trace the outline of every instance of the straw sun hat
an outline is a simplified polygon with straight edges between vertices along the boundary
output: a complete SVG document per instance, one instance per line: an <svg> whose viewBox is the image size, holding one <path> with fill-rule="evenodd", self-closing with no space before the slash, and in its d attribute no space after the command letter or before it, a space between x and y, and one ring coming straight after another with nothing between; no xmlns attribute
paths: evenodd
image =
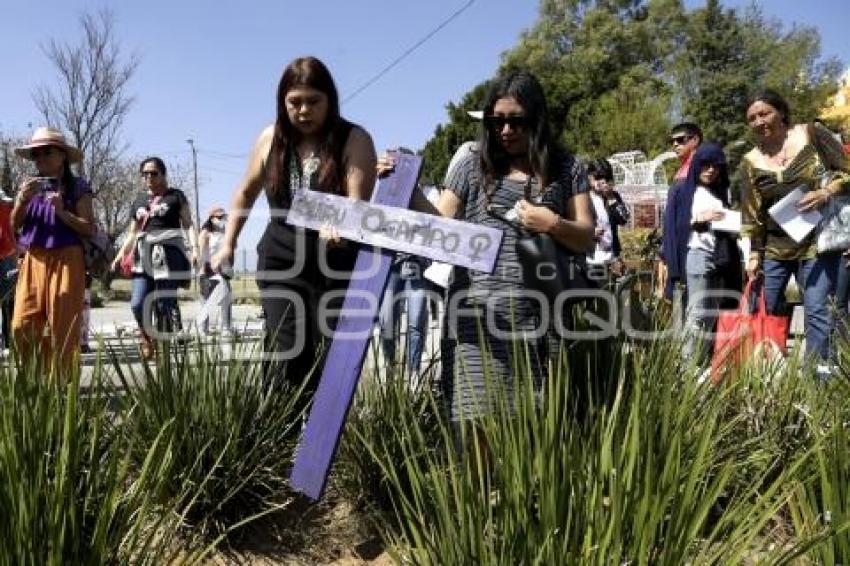
<svg viewBox="0 0 850 566"><path fill-rule="evenodd" d="M29 143L13 150L20 157L33 161L32 150L40 147L51 146L61 148L66 154L70 163L76 163L82 160L83 156L82 152L77 148L67 143L65 137L62 132L56 129L48 127L41 127L35 130Z"/></svg>

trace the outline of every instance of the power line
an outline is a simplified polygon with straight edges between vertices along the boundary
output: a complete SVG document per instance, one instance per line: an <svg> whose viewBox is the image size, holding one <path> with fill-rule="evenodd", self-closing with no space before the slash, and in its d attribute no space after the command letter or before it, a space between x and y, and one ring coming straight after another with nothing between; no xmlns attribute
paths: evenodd
<svg viewBox="0 0 850 566"><path fill-rule="evenodd" d="M205 148L198 148L198 152L202 154L208 155L216 158L229 159L244 159L248 157L247 153L238 154L234 153L230 153L213 150Z"/></svg>
<svg viewBox="0 0 850 566"><path fill-rule="evenodd" d="M342 104L347 103L380 79L393 68L406 58L414 51L435 35L470 7L476 0L470 0L413 45L396 58L374 76L359 87L352 93L343 99Z"/></svg>
<svg viewBox="0 0 850 566"><path fill-rule="evenodd" d="M203 165L203 169L213 171L219 173L232 175L237 176L242 175L245 171L235 171L223 169L216 167L208 165Z"/></svg>

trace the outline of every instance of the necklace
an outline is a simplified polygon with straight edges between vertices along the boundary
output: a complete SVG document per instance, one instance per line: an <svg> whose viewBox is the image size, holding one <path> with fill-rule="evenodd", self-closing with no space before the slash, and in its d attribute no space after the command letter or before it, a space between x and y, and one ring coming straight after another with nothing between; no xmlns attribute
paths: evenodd
<svg viewBox="0 0 850 566"><path fill-rule="evenodd" d="M305 178L308 179L314 175L318 170L320 166L321 161L317 154L315 150L311 150L310 154L302 160L302 167L303 173Z"/></svg>
<svg viewBox="0 0 850 566"><path fill-rule="evenodd" d="M786 130L777 150L772 151L767 148L766 144L760 144L760 150L767 160L770 163L776 166L783 167L787 164L788 160L786 145L788 140L788 130Z"/></svg>

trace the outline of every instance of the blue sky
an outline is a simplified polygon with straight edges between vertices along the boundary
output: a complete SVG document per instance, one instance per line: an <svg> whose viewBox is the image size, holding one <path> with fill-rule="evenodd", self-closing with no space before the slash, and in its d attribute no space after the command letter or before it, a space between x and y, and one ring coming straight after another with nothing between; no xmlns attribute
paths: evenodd
<svg viewBox="0 0 850 566"><path fill-rule="evenodd" d="M191 161L186 138L193 138L198 149L201 211L216 202L227 203L245 165L245 156L259 131L274 119L275 89L284 65L297 55L314 54L326 62L334 75L343 99L465 4L468 0L385 1L381 0L246 1L150 0L143 2L113 2L72 0L37 2L4 2L0 24L0 51L3 55L4 88L0 89L0 132L25 134L40 121L30 96L36 85L56 77L39 46L51 38L77 41L79 12L108 4L112 8L123 49L139 53L142 62L131 86L137 98L125 128L130 155L160 154L170 163L186 165ZM476 0L460 15L377 82L343 106L343 115L368 127L379 149L393 144L420 148L445 117L445 104L462 96L467 90L496 71L501 53L515 44L522 30L534 23L538 3L534 0ZM823 52L850 63L847 0L763 0L763 12L787 22L814 26L821 32ZM252 250L263 225L261 205L240 243ZM744 7L750 1L724 0L726 6ZM703 5L704 1L685 0L688 7Z"/></svg>

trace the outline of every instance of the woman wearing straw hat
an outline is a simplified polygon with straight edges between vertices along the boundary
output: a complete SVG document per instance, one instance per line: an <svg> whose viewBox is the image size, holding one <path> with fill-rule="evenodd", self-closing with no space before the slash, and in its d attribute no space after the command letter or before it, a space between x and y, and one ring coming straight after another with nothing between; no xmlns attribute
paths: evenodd
<svg viewBox="0 0 850 566"><path fill-rule="evenodd" d="M19 187L12 212L12 226L20 234L18 242L25 251L19 270L12 326L16 347L25 360L31 359L36 351L40 352L42 361L66 369L71 367L78 351L80 323L85 285L85 268L82 238L93 236L94 228L91 190L87 182L73 174L70 165L82 161L81 151L67 143L61 131L42 126L35 131L29 143L15 150L16 155L34 162L38 177L26 177Z"/></svg>

